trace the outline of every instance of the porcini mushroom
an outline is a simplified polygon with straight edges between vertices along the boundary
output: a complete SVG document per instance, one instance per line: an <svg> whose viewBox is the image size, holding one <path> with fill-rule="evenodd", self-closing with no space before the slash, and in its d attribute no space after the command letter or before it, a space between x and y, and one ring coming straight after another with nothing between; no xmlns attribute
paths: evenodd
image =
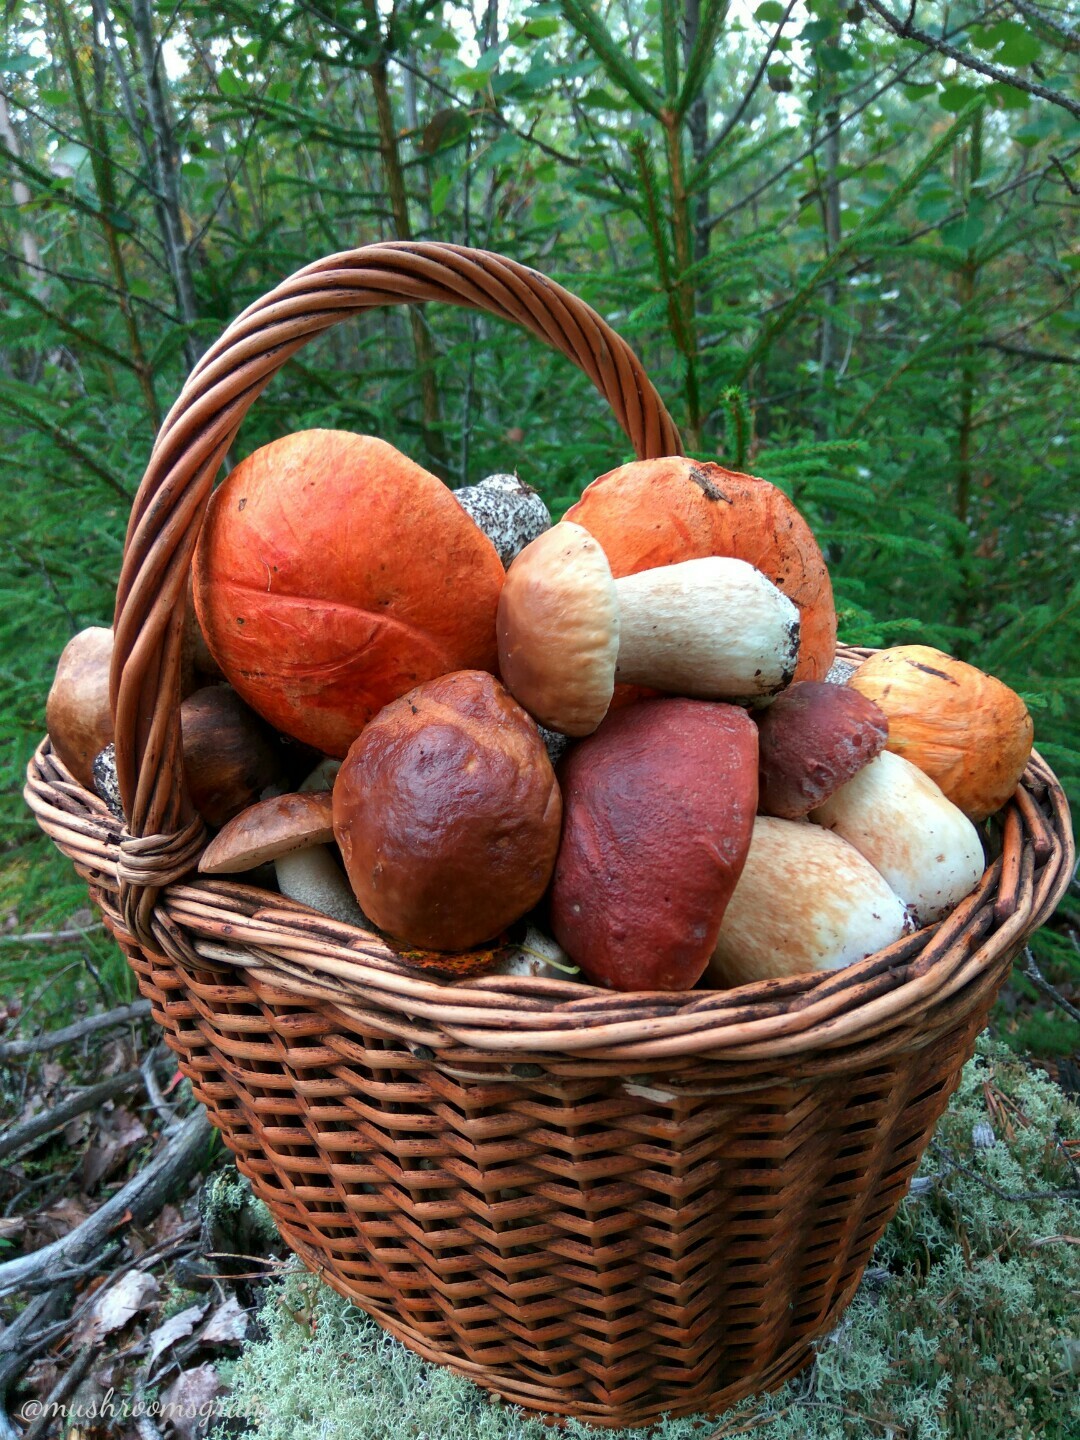
<svg viewBox="0 0 1080 1440"><path fill-rule="evenodd" d="M212 497L196 549L194 591L198 619L212 655L243 699L273 726L327 754L342 757L365 724L384 705L426 679L465 667L496 670L495 611L505 572L493 545L441 481L379 438L316 429L283 437L242 460Z"/></svg>
<svg viewBox="0 0 1080 1440"><path fill-rule="evenodd" d="M885 747L889 725L878 707L855 691L827 682L804 681L794 683L756 717L759 731L759 808L764 814L796 820L816 808Z"/></svg>
<svg viewBox="0 0 1080 1440"><path fill-rule="evenodd" d="M747 860L724 915L703 984L710 988L723 988L811 971L840 968L889 945L902 936L910 924L905 906L875 867L841 837L814 825L761 815L755 821Z"/></svg>
<svg viewBox="0 0 1080 1440"><path fill-rule="evenodd" d="M810 815L813 822L832 830L851 844L875 867L923 925L940 919L976 886L985 866L984 853L975 827L926 774L905 759L885 749Z"/></svg>
<svg viewBox="0 0 1080 1440"><path fill-rule="evenodd" d="M247 808L222 828L200 858L199 872L212 875L244 873L272 860L282 893L338 920L364 927L368 924L329 848L333 838L331 794L326 790L309 793L294 793L269 797Z"/></svg>
<svg viewBox="0 0 1080 1440"><path fill-rule="evenodd" d="M772 583L743 561L713 556L615 579L598 542L581 527L564 521L533 541L510 566L498 607L499 668L510 691L542 725L569 735L589 735L610 707L616 679L695 697L747 700L771 695L788 683L796 667L799 639L799 611Z"/></svg>
<svg viewBox="0 0 1080 1440"><path fill-rule="evenodd" d="M46 727L55 752L77 781L87 789L93 789L92 765L96 755L113 740L113 722L109 699L109 676L113 647L112 628L88 627L71 638L62 651L46 703Z"/></svg>
<svg viewBox="0 0 1080 1440"><path fill-rule="evenodd" d="M757 794L757 731L749 715L734 706L679 698L652 699L611 713L595 733L575 746L558 767L564 798L563 834L550 894L550 920L555 938L591 982L618 990L684 990L694 985L706 966L750 844Z"/></svg>
<svg viewBox="0 0 1080 1440"><path fill-rule="evenodd" d="M454 496L496 548L503 565L508 568L517 554L536 537L551 527L552 521L546 505L538 492L514 475L500 473L487 476L476 485L462 487L453 492Z"/></svg>
<svg viewBox="0 0 1080 1440"><path fill-rule="evenodd" d="M759 570L798 606L801 620L801 643L795 679L824 679L835 654L836 618L830 579L824 558L805 519L784 492L766 480L726 469L719 465L678 456L630 462L592 482L563 519L581 525L599 541L617 578L694 558L722 555L739 559Z"/></svg>
<svg viewBox="0 0 1080 1440"><path fill-rule="evenodd" d="M538 903L548 884L558 847L561 810L559 788L536 725L500 684L487 672L465 670L427 682L381 710L352 746L334 783L333 828L357 899L379 927L400 940L431 950L466 950L492 938Z"/></svg>

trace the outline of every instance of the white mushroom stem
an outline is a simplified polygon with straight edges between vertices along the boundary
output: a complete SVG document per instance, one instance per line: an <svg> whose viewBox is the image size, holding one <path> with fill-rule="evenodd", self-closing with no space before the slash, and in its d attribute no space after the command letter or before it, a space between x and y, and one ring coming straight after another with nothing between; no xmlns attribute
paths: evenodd
<svg viewBox="0 0 1080 1440"><path fill-rule="evenodd" d="M282 894L336 920L371 929L371 924L358 905L346 877L337 863L330 846L320 844L282 856L274 861L278 885Z"/></svg>
<svg viewBox="0 0 1080 1440"><path fill-rule="evenodd" d="M905 906L879 873L857 850L839 837L814 825L759 815L755 822L746 863L724 914L716 946L704 983L710 987L723 987L806 972L840 968L897 941L910 926Z"/></svg>
<svg viewBox="0 0 1080 1440"><path fill-rule="evenodd" d="M319 844L279 858L275 863L278 886L283 894L335 919L371 929L371 923L359 907L348 881L336 860L333 845ZM299 793L317 793L332 790L342 761L326 756L299 786Z"/></svg>
<svg viewBox="0 0 1080 1440"><path fill-rule="evenodd" d="M810 815L812 820L846 839L876 868L923 925L942 918L974 888L984 870L985 860L980 838L972 822L946 798L934 781L903 757L885 750Z"/></svg>
<svg viewBox="0 0 1080 1440"><path fill-rule="evenodd" d="M790 682L799 659L799 609L766 576L744 561L728 557L708 557L644 571L614 581L619 610L619 644L616 677L618 683L641 684L691 697L752 699L772 695Z"/></svg>

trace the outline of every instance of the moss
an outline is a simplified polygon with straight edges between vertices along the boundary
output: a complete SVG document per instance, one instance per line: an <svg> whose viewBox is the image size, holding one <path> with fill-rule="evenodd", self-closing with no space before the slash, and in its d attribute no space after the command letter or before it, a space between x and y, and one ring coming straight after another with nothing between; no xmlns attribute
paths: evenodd
<svg viewBox="0 0 1080 1440"><path fill-rule="evenodd" d="M921 1180L884 1236L861 1288L836 1330L820 1344L814 1369L774 1394L748 1402L720 1418L670 1421L646 1431L608 1433L612 1440L703 1440L716 1434L752 1433L756 1440L877 1440L884 1434L915 1440L1071 1440L1080 1435L1080 1393L1072 1370L1080 1345L1075 1296L1080 1287L1080 1247L1064 1238L1080 1235L1080 1203L1054 1193L1077 1186L1064 1142L1080 1135L1080 1114L1044 1076L1033 1074L1005 1047L983 1039L943 1120L921 1170ZM423 1362L298 1266L270 1289L261 1317L267 1339L247 1347L230 1371L232 1412L245 1417L256 1440L547 1440L554 1431L443 1369ZM570 1422L561 1434L596 1439L597 1432ZM1020 1200L1002 1197L1033 1193L1051 1198Z"/></svg>

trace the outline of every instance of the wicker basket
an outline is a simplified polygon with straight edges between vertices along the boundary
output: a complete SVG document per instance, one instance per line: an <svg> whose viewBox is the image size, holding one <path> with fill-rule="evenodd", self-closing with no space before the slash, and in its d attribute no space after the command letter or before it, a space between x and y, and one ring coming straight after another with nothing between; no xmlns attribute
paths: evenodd
<svg viewBox="0 0 1080 1440"><path fill-rule="evenodd" d="M392 302L451 301L513 320L581 366L607 400L640 457L679 452L678 433L629 348L586 306L535 272L491 254L432 244L383 244L332 257L302 270L244 313L199 363L163 426L133 509L117 602L114 686L117 757L127 828L75 782L44 743L32 761L26 795L42 826L86 879L197 1095L290 1245L306 1263L413 1349L526 1407L613 1426L720 1408L796 1374L851 1297L874 1244L897 1207L1016 952L1061 898L1074 862L1066 800L1038 755L991 831L992 862L975 892L946 920L844 970L718 992L616 994L571 982L490 977L443 985L403 967L378 938L246 885L190 878L204 835L183 793L179 750L179 659L187 570L213 479L247 409L279 367L310 338L355 311Z"/></svg>

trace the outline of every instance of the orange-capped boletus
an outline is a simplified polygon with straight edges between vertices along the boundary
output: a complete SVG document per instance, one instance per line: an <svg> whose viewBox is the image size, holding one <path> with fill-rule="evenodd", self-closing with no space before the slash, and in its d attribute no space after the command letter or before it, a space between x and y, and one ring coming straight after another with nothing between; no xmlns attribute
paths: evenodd
<svg viewBox="0 0 1080 1440"><path fill-rule="evenodd" d="M385 707L352 745L334 784L333 827L355 893L363 911L385 932L412 945L443 951L466 950L494 937L538 903L549 882L559 842L561 799L554 773L535 724L490 673L463 670L426 683Z"/></svg>
<svg viewBox="0 0 1080 1440"><path fill-rule="evenodd" d="M329 755L343 756L368 720L387 703L426 679L464 668L496 669L495 612L505 572L495 548L442 482L380 439L335 431L316 430L287 435L242 460L212 497L195 554L194 596L198 619L211 653L240 696L275 727Z"/></svg>
<svg viewBox="0 0 1080 1440"><path fill-rule="evenodd" d="M543 726L572 736L593 732L609 709L616 680L700 698L748 700L769 696L791 681L799 649L799 610L761 573L737 558L705 557L615 580L599 542L580 526L564 521L538 537L517 556L508 572L498 608L499 669L511 693Z"/></svg>
<svg viewBox="0 0 1080 1440"><path fill-rule="evenodd" d="M835 654L836 620L831 584L824 558L805 519L784 492L764 479L725 469L717 464L673 456L632 462L602 476L590 484L564 518L585 528L600 542L616 578L705 556L729 556L745 561L765 575L797 605L801 618L801 643L795 679L824 679Z"/></svg>
<svg viewBox="0 0 1080 1440"><path fill-rule="evenodd" d="M696 984L713 952L724 912L743 867L750 844L757 799L757 729L747 713L733 706L679 698L652 699L611 713L597 731L570 750L558 767L564 802L564 827L549 902L554 937L591 982L620 990L684 990Z"/></svg>

